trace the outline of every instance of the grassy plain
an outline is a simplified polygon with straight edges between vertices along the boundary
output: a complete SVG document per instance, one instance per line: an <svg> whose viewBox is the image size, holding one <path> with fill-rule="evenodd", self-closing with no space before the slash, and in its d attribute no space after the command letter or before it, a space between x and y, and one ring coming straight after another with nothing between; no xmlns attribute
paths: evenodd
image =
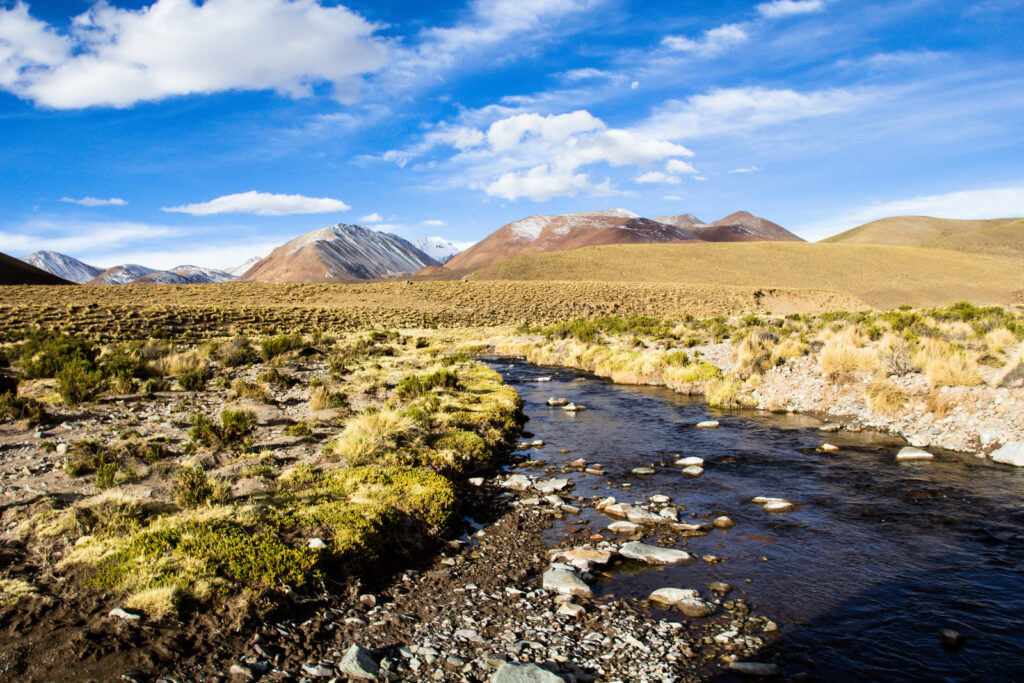
<svg viewBox="0 0 1024 683"><path fill-rule="evenodd" d="M899 216L874 221L823 240L823 243L853 245L857 244L935 247L973 253L982 253L1018 257L1024 257L1024 219L1018 218L982 220L964 220L944 219L920 216Z"/></svg>
<svg viewBox="0 0 1024 683"><path fill-rule="evenodd" d="M842 291L876 308L943 306L962 300L988 304L1003 304L1024 301L1024 260L980 254L967 254L951 250L916 247L845 244L762 242L744 243L598 246L566 252L519 256L471 275L474 280L544 281L553 280L660 283L700 283L700 287L747 287Z"/></svg>

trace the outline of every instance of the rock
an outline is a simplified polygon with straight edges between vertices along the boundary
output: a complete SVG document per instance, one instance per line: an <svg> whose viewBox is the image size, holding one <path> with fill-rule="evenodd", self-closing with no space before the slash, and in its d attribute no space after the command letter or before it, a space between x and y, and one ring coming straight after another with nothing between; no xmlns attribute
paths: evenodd
<svg viewBox="0 0 1024 683"><path fill-rule="evenodd" d="M638 467L632 469L632 474L637 475L652 475L656 473L656 469L649 467Z"/></svg>
<svg viewBox="0 0 1024 683"><path fill-rule="evenodd" d="M635 524L654 525L665 523L667 520L659 515L653 513L646 509L630 505L626 511L627 520Z"/></svg>
<svg viewBox="0 0 1024 683"><path fill-rule="evenodd" d="M599 511L603 511L608 507L616 503L616 499L613 497L607 497L595 504L595 509Z"/></svg>
<svg viewBox="0 0 1024 683"><path fill-rule="evenodd" d="M315 537L307 539L307 547L311 549L322 549L327 547L327 544L320 538Z"/></svg>
<svg viewBox="0 0 1024 683"><path fill-rule="evenodd" d="M232 664L229 670L229 675L233 677L240 678L251 679L255 676L253 670L248 666L244 664L239 664Z"/></svg>
<svg viewBox="0 0 1024 683"><path fill-rule="evenodd" d="M546 402L548 406L556 407L560 407L565 406L569 403L567 399L561 398L549 397Z"/></svg>
<svg viewBox="0 0 1024 683"><path fill-rule="evenodd" d="M630 536L638 534L643 528L638 524L626 521L617 521L607 526L607 529L613 533L621 535Z"/></svg>
<svg viewBox="0 0 1024 683"><path fill-rule="evenodd" d="M490 683L564 683L564 679L533 664L514 664L506 662L500 665L490 680Z"/></svg>
<svg viewBox="0 0 1024 683"><path fill-rule="evenodd" d="M484 642L482 638L476 630L470 629L460 629L455 631L454 635L456 639L459 639L478 644Z"/></svg>
<svg viewBox="0 0 1024 683"><path fill-rule="evenodd" d="M69 449L69 445L66 443L61 443L56 446L56 455L66 455Z"/></svg>
<svg viewBox="0 0 1024 683"><path fill-rule="evenodd" d="M839 447L830 443L826 442L821 445L817 450L824 452L831 452L838 451Z"/></svg>
<svg viewBox="0 0 1024 683"><path fill-rule="evenodd" d="M577 618L585 614L586 612L585 608L581 605L572 603L564 603L556 610L556 614Z"/></svg>
<svg viewBox="0 0 1024 683"><path fill-rule="evenodd" d="M686 466L682 471L685 475L696 477L701 475L704 471L703 467L695 466Z"/></svg>
<svg viewBox="0 0 1024 683"><path fill-rule="evenodd" d="M630 542L625 544L619 549L619 553L625 557L651 564L672 565L682 564L693 560L692 556L685 551L654 546L636 542Z"/></svg>
<svg viewBox="0 0 1024 683"><path fill-rule="evenodd" d="M675 462L676 465L684 467L692 466L703 467L704 463L704 459L699 457L693 456L680 459Z"/></svg>
<svg viewBox="0 0 1024 683"><path fill-rule="evenodd" d="M726 595L731 592L733 588L730 584L723 582L715 581L708 584L708 589L713 592L719 594Z"/></svg>
<svg viewBox="0 0 1024 683"><path fill-rule="evenodd" d="M571 402L566 405L562 406L562 411L573 412L579 412L584 411L587 409L583 406Z"/></svg>
<svg viewBox="0 0 1024 683"><path fill-rule="evenodd" d="M712 523L714 527L721 529L729 529L735 526L735 522L726 516L720 516L715 518Z"/></svg>
<svg viewBox="0 0 1024 683"><path fill-rule="evenodd" d="M544 446L546 441L538 439L531 442L531 446L535 448L540 448Z"/></svg>
<svg viewBox="0 0 1024 683"><path fill-rule="evenodd" d="M703 429L717 429L720 425L719 421L715 420L707 420L696 424L696 428Z"/></svg>
<svg viewBox="0 0 1024 683"><path fill-rule="evenodd" d="M993 383L995 387L1024 387L1024 357L1018 356L1017 360L1013 362L1007 363Z"/></svg>
<svg viewBox="0 0 1024 683"><path fill-rule="evenodd" d="M678 522L678 512L674 508L666 507L658 512L658 516L669 522Z"/></svg>
<svg viewBox="0 0 1024 683"><path fill-rule="evenodd" d="M896 461L932 460L935 457L930 453L915 447L904 447L896 454Z"/></svg>
<svg viewBox="0 0 1024 683"><path fill-rule="evenodd" d="M825 432L832 433L837 432L841 429L841 425L837 423L829 423L818 428L820 432Z"/></svg>
<svg viewBox="0 0 1024 683"><path fill-rule="evenodd" d="M653 602L674 606L683 600L700 597L698 591L694 589L687 589L666 587L656 590L650 594L648 599Z"/></svg>
<svg viewBox="0 0 1024 683"><path fill-rule="evenodd" d="M716 605L698 597L694 597L681 600L674 606L685 615L692 618L701 618L710 616L716 613L717 609Z"/></svg>
<svg viewBox="0 0 1024 683"><path fill-rule="evenodd" d="M1012 465L1019 467L1024 467L1024 442L1020 441L1013 441L1005 443L1000 449L992 453L992 459L996 462Z"/></svg>
<svg viewBox="0 0 1024 683"><path fill-rule="evenodd" d="M469 484L475 487L479 487L483 485L484 481L484 477L472 477L467 480Z"/></svg>
<svg viewBox="0 0 1024 683"><path fill-rule="evenodd" d="M274 488L274 484L268 480L258 477L249 477L238 480L232 487L230 493L233 498L239 498L264 493Z"/></svg>
<svg viewBox="0 0 1024 683"><path fill-rule="evenodd" d="M586 548L576 548L562 553L556 556L582 571L589 571L591 567L595 565L602 566L608 564L613 557L612 552L605 550L598 550Z"/></svg>
<svg viewBox="0 0 1024 683"><path fill-rule="evenodd" d="M602 476L606 473L602 469L595 467L589 467L585 469L585 473L591 475Z"/></svg>
<svg viewBox="0 0 1024 683"><path fill-rule="evenodd" d="M548 494L565 489L572 482L568 479L564 479L552 478L553 479L538 481L534 483L534 488L539 492L543 494Z"/></svg>
<svg viewBox="0 0 1024 683"><path fill-rule="evenodd" d="M579 468L585 468L588 462L584 459L580 458L581 459L576 459L569 462L568 465L572 467Z"/></svg>
<svg viewBox="0 0 1024 683"><path fill-rule="evenodd" d="M593 591L588 585L573 572L564 569L552 568L544 573L542 583L544 589L557 593L582 597L593 597Z"/></svg>
<svg viewBox="0 0 1024 683"><path fill-rule="evenodd" d="M940 631L940 636L943 646L947 649L954 650L963 647L966 641L966 636L952 629L944 629Z"/></svg>
<svg viewBox="0 0 1024 683"><path fill-rule="evenodd" d="M751 662L741 662L735 661L730 663L725 667L729 671L743 676L760 677L773 677L779 675L779 667L775 664L771 663Z"/></svg>
<svg viewBox="0 0 1024 683"><path fill-rule="evenodd" d="M301 669L307 675L316 678L330 678L334 676L334 672L333 668L327 666L319 663L303 663Z"/></svg>
<svg viewBox="0 0 1024 683"><path fill-rule="evenodd" d="M797 506L793 502L785 499L760 496L752 499L752 502L762 505L766 512L779 513L792 511Z"/></svg>
<svg viewBox="0 0 1024 683"><path fill-rule="evenodd" d="M503 488L520 491L525 491L531 487L531 481L525 475L519 474L514 474L499 485Z"/></svg>
<svg viewBox="0 0 1024 683"><path fill-rule="evenodd" d="M671 499L666 495L661 494L658 494L650 496L650 502L658 504L665 504L669 503Z"/></svg>
<svg viewBox="0 0 1024 683"><path fill-rule="evenodd" d="M356 643L352 643L341 659L341 663L338 666L338 671L349 678L361 680L374 681L380 674L380 669L369 650Z"/></svg>
<svg viewBox="0 0 1024 683"><path fill-rule="evenodd" d="M141 615L130 613L120 608L113 608L108 614L108 616L128 621L137 621L141 620Z"/></svg>

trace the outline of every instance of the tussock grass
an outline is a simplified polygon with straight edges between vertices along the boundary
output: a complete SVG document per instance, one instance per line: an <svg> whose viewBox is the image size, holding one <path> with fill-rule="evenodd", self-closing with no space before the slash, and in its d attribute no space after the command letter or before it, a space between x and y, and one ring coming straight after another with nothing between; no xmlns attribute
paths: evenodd
<svg viewBox="0 0 1024 683"><path fill-rule="evenodd" d="M325 454L334 459L341 459L351 466L365 465L376 461L404 446L412 444L417 438L416 423L402 412L394 409L383 409L371 412L365 412L350 419L338 439L329 443L325 450Z"/></svg>
<svg viewBox="0 0 1024 683"><path fill-rule="evenodd" d="M878 367L879 357L876 351L865 346L867 340L860 336L855 328L844 328L842 331L828 335L820 354L820 368L822 373L833 378L845 373L870 371Z"/></svg>
<svg viewBox="0 0 1024 683"><path fill-rule="evenodd" d="M866 395L869 407L876 412L889 415L896 414L904 408L908 400L907 392L890 380L883 378L878 378L871 382L866 389Z"/></svg>

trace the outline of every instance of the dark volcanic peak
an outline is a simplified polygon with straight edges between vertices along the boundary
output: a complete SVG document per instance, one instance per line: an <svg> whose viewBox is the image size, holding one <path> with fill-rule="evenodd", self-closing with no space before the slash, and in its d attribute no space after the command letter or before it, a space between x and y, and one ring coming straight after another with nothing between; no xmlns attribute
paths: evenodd
<svg viewBox="0 0 1024 683"><path fill-rule="evenodd" d="M315 281L329 279L371 279L397 277L407 275L427 266L440 264L402 237L368 229L357 225L339 224L304 234L286 243L249 269L240 279L244 281L289 282Z"/></svg>
<svg viewBox="0 0 1024 683"><path fill-rule="evenodd" d="M19 259L0 253L0 285L36 284L41 285L49 285L60 284L67 285L73 283Z"/></svg>
<svg viewBox="0 0 1024 683"><path fill-rule="evenodd" d="M596 245L676 242L701 239L690 230L650 220L624 209L613 209L608 211L588 212L559 215L535 215L505 225L474 246L454 256L445 266L450 270L473 270L505 260L521 254L560 251Z"/></svg>

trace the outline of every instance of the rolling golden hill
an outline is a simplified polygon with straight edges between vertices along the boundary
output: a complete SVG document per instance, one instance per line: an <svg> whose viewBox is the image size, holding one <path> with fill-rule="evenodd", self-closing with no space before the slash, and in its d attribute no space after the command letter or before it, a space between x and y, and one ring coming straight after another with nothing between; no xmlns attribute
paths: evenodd
<svg viewBox="0 0 1024 683"><path fill-rule="evenodd" d="M475 280L520 280L690 283L699 285L828 290L848 293L872 306L886 309L900 305L925 306L946 305L961 300L987 304L1024 302L1024 262L1015 258L920 247L780 242L745 242L733 243L598 246L563 252L522 255L479 271L470 277Z"/></svg>
<svg viewBox="0 0 1024 683"><path fill-rule="evenodd" d="M932 247L950 249L972 253L982 253L1020 257L1024 257L1024 219L1014 218L983 220L964 220L944 219L921 216L899 216L874 221L825 239L821 243L834 244L861 244Z"/></svg>

